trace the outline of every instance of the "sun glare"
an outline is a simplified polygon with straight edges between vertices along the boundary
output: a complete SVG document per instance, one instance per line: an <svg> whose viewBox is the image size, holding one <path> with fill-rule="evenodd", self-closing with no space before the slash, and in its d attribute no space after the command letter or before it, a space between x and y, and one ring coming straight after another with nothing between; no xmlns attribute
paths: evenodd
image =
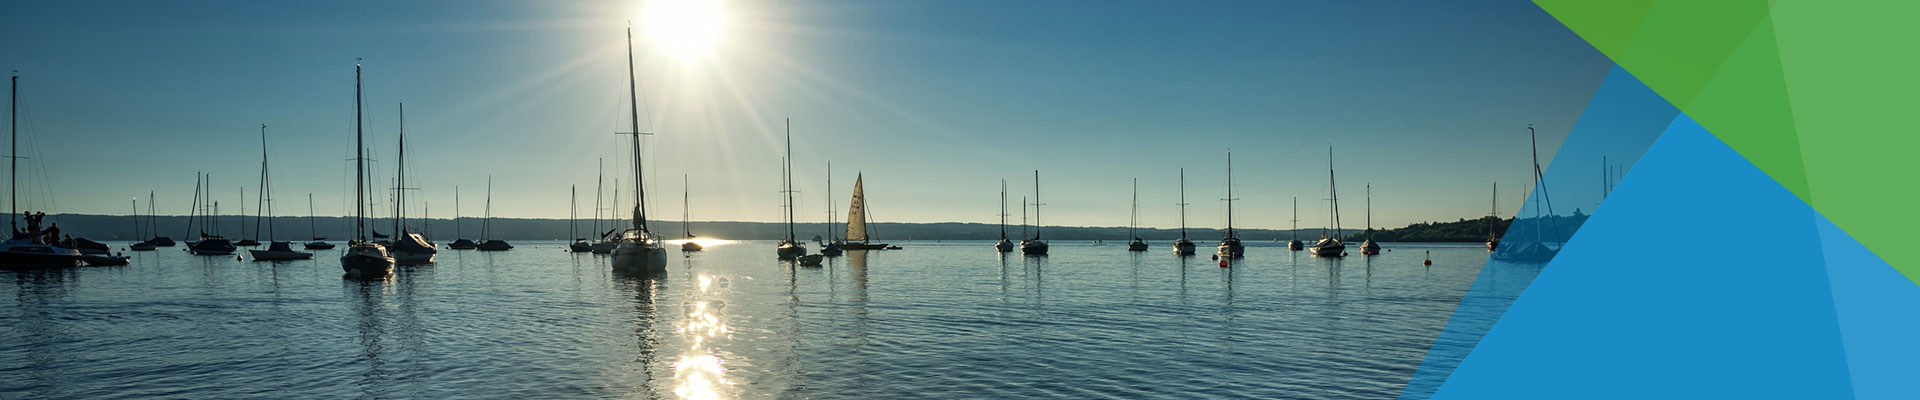
<svg viewBox="0 0 1920 400"><path fill-rule="evenodd" d="M650 0L643 9L642 27L649 40L667 53L683 59L697 59L709 54L722 38L726 22L723 7L720 0Z"/></svg>

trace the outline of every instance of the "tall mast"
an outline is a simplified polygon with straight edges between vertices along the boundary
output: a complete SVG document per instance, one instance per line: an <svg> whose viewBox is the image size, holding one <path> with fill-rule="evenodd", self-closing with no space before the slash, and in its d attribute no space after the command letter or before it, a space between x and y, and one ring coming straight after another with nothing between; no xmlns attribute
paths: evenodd
<svg viewBox="0 0 1920 400"><path fill-rule="evenodd" d="M18 232L18 221L15 216L19 215L17 204L17 162L19 158L17 154L17 132L18 118L17 116L18 73L15 69L11 78L10 119L10 167L9 190L11 211L9 215L10 225L13 232Z"/></svg>
<svg viewBox="0 0 1920 400"><path fill-rule="evenodd" d="M604 158L599 159L599 172L596 179L596 205L594 209L595 213L593 219L593 234L601 236L601 240L605 238L605 233L598 230L601 215L601 211L606 210L601 201L604 195L603 188L605 182L604 173Z"/></svg>
<svg viewBox="0 0 1920 400"><path fill-rule="evenodd" d="M361 242L366 242L364 217L366 204L364 181L365 177L364 154L364 145L362 135L362 116L361 65L356 62L356 73L355 114L356 126L355 130L356 136L356 190L355 239Z"/></svg>
<svg viewBox="0 0 1920 400"><path fill-rule="evenodd" d="M146 224L147 231L157 238L157 218L155 215L156 208L154 203L155 197L154 192L150 190L149 203L148 223Z"/></svg>
<svg viewBox="0 0 1920 400"><path fill-rule="evenodd" d="M1232 190L1231 152L1229 148L1227 155L1227 198L1223 199L1227 204L1227 224L1226 237L1231 238L1236 238L1232 223L1233 211L1232 202L1238 199L1233 197Z"/></svg>
<svg viewBox="0 0 1920 400"><path fill-rule="evenodd" d="M488 240L492 239L491 235L490 226L491 216L490 212L491 200L491 175L488 176L488 184L487 195L485 205L485 213L483 221L483 240Z"/></svg>
<svg viewBox="0 0 1920 400"><path fill-rule="evenodd" d="M400 103L399 108L399 125L397 156L396 178L394 192L394 226L393 231L396 236L404 235L404 194L406 187L404 180L406 163L404 156L405 141L404 130L404 103Z"/></svg>
<svg viewBox="0 0 1920 400"><path fill-rule="evenodd" d="M829 205L825 213L829 216L829 222L826 227L827 231L827 242L832 243L835 239L833 234L836 223L834 215L836 211L833 202L834 201L831 190L832 184L831 161L827 161L827 184L826 193Z"/></svg>
<svg viewBox="0 0 1920 400"><path fill-rule="evenodd" d="M1297 241L1298 217L1297 219L1298 211L1298 206L1297 197L1293 197L1292 202L1293 213L1292 226L1290 230L1292 234L1292 240Z"/></svg>
<svg viewBox="0 0 1920 400"><path fill-rule="evenodd" d="M683 174L683 230L688 238L692 238L690 227L690 179L687 174Z"/></svg>
<svg viewBox="0 0 1920 400"><path fill-rule="evenodd" d="M263 123L261 127L262 151L261 176L259 184L260 190L257 196L255 235L260 236L262 220L261 215L266 211L265 209L268 204L267 194L268 174L266 132L267 124ZM272 237L268 234L269 242L271 242Z"/></svg>
<svg viewBox="0 0 1920 400"><path fill-rule="evenodd" d="M1034 208L1034 239L1039 240L1041 236L1040 233L1041 224L1040 211L1040 207L1042 204L1040 196L1039 174L1037 170L1035 172L1035 185Z"/></svg>
<svg viewBox="0 0 1920 400"><path fill-rule="evenodd" d="M1022 220L1021 220L1023 232L1022 233L1023 239L1030 233L1026 231L1029 229L1028 220L1027 207L1029 203L1027 197L1023 195L1022 204Z"/></svg>
<svg viewBox="0 0 1920 400"><path fill-rule="evenodd" d="M1343 236L1343 232L1340 228L1340 223L1338 209L1337 187L1333 167L1333 156L1332 147L1329 145L1329 184L1331 197L1332 221L1336 240Z"/></svg>
<svg viewBox="0 0 1920 400"><path fill-rule="evenodd" d="M459 196L460 188L456 185L455 195L456 205L456 216L453 218L456 226L456 239L464 239L461 228L461 220Z"/></svg>
<svg viewBox="0 0 1920 400"><path fill-rule="evenodd" d="M1187 233L1186 208L1189 205L1185 199L1184 184L1184 168L1180 168L1180 203L1176 204L1181 208L1180 218L1181 224L1181 239L1187 239Z"/></svg>
<svg viewBox="0 0 1920 400"><path fill-rule="evenodd" d="M578 237L577 232L577 187L574 185L570 185L570 202L569 225L569 238Z"/></svg>
<svg viewBox="0 0 1920 400"><path fill-rule="evenodd" d="M634 228L644 234L648 232L644 204L643 165L638 140L641 133L638 122L639 106L637 100L637 77L634 71L634 62L631 27L627 30L628 36L630 91L630 100L635 108L631 118L633 135L632 144L635 174L634 185L635 197Z"/></svg>
<svg viewBox="0 0 1920 400"><path fill-rule="evenodd" d="M311 191L309 194L309 209L310 231L310 237L317 237L317 221L314 215L313 206L313 197Z"/></svg>
<svg viewBox="0 0 1920 400"><path fill-rule="evenodd" d="M1370 214L1371 209L1370 206L1370 183L1367 182L1365 192L1366 192L1365 219L1366 224L1365 231L1369 240L1372 240L1373 228L1371 225Z"/></svg>
<svg viewBox="0 0 1920 400"><path fill-rule="evenodd" d="M1134 178L1132 188L1132 205L1130 213L1130 223L1129 232L1130 240L1138 237L1136 232L1138 215L1137 194L1137 178Z"/></svg>
<svg viewBox="0 0 1920 400"><path fill-rule="evenodd" d="M999 214L1000 222L1000 234L1002 241L1007 239L1005 226L1006 218L1008 215L1005 209L1007 196L1006 192L1006 183L1005 179L1002 179L1001 210Z"/></svg>
<svg viewBox="0 0 1920 400"><path fill-rule="evenodd" d="M795 235L793 226L794 222L794 207L791 172L792 167L791 150L791 140L790 117L786 122L786 156L784 160L784 165L785 173L784 178L787 209L788 241L791 242L795 240Z"/></svg>

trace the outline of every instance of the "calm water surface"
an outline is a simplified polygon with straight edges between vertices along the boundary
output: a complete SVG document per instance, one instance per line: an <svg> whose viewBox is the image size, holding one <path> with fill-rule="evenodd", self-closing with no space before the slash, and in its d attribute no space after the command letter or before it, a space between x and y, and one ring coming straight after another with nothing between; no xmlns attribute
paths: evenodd
<svg viewBox="0 0 1920 400"><path fill-rule="evenodd" d="M775 261L771 242L728 242L685 257L671 256L669 277L646 279L611 273L605 256L565 253L561 243L527 243L502 254L443 250L436 265L400 268L390 279L369 282L342 279L336 251L320 252L313 261L269 263L187 255L177 247L136 254L132 266L0 272L7 285L0 312L0 398L344 398L650 398L1006 398L1047 396L1082 398L1391 398L1399 394L1487 258L1477 245L1393 245L1384 256L1322 259L1284 250L1283 243L1250 243L1249 257L1223 269L1205 256L1176 259L1163 241L1146 253L1128 253L1123 245L1057 241L1050 257L1001 256L985 242L905 243L906 251L851 252L820 267L794 267ZM1421 266L1424 251L1432 251L1433 267Z"/></svg>

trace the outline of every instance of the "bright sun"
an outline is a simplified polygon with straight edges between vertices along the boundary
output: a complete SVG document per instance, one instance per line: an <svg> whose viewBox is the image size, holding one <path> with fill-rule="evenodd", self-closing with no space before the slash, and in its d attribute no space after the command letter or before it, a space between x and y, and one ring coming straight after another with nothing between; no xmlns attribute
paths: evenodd
<svg viewBox="0 0 1920 400"><path fill-rule="evenodd" d="M698 59L710 53L721 38L726 22L720 0L650 0L643 9L643 28L648 38L667 53L685 59Z"/></svg>

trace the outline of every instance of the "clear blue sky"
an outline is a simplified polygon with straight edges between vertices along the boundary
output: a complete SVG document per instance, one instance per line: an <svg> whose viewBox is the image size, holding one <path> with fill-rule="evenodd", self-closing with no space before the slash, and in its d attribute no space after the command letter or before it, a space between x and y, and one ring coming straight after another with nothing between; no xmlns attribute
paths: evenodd
<svg viewBox="0 0 1920 400"><path fill-rule="evenodd" d="M1517 210L1529 172L1525 125L1541 128L1543 157L1550 158L1612 64L1528 1L1385 2L867 1L721 1L719 38L703 53L691 57L644 26L637 28L644 129L660 132L646 142L653 212L678 219L681 172L692 173L693 215L698 220L778 221L781 118L793 118L795 172L804 220L825 219L825 162L834 161L834 202L843 215L856 170L865 172L875 218L885 222L993 221L1001 178L1008 179L1014 201L1032 191L1032 170L1041 169L1048 225L1126 225L1130 178L1140 178L1143 225L1175 227L1177 169L1185 166L1192 226L1221 226L1225 150L1234 148L1238 226L1286 227L1289 198L1298 195L1305 227L1324 221L1327 145L1335 146L1345 226L1361 225L1364 185L1373 184L1375 226L1485 215L1490 181L1502 182L1504 214ZM258 177L259 125L268 123L279 214L305 215L305 193L314 192L322 216L349 212L353 59L365 57L369 137L390 177L399 103L406 102L411 178L436 217L450 217L457 184L465 216L480 215L487 175L495 176L494 216L566 218L569 185L579 185L583 213L592 206L597 158L626 185L624 141L610 132L627 130L625 26L648 23L645 1L252 2L10 2L0 14L0 67L19 70L32 181L22 192L29 207L67 213L126 213L129 199L156 190L163 214L185 214L196 170L211 172L223 211L235 210L244 185L251 210Z"/></svg>

